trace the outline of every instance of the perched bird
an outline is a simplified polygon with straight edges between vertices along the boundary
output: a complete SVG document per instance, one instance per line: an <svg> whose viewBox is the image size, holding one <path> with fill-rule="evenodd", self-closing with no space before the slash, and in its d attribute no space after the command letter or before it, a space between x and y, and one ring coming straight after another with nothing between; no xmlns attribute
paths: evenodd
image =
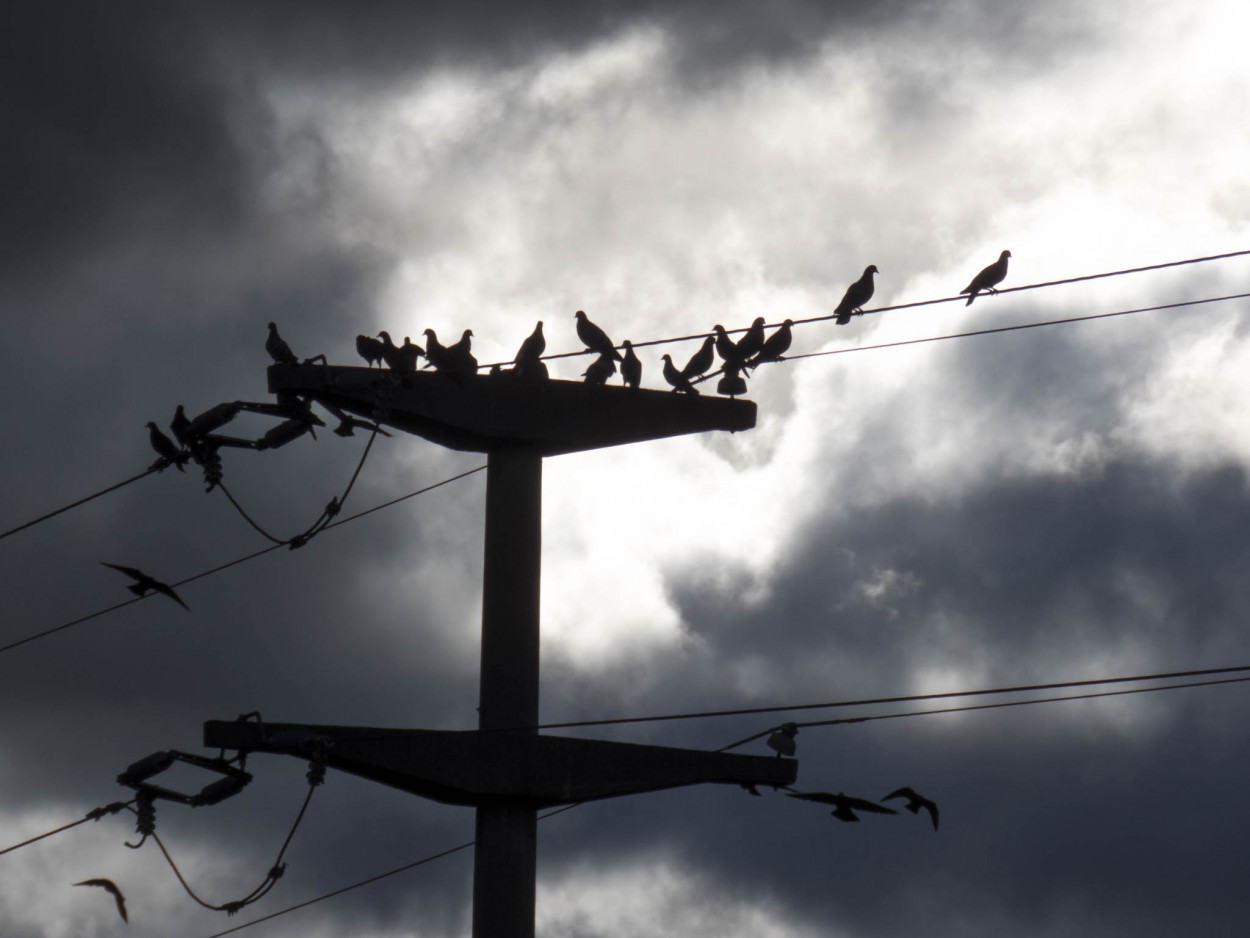
<svg viewBox="0 0 1250 938"><path fill-rule="evenodd" d="M726 364L742 368L746 363L739 353L739 346L728 334L723 325L718 324L713 327L715 347L717 353Z"/></svg>
<svg viewBox="0 0 1250 938"><path fill-rule="evenodd" d="M100 564L118 571L132 578L135 582L127 586L128 590L140 597L146 596L148 592L155 591L167 596L175 601L185 609L189 609L172 587L135 568L113 564L105 562Z"/></svg>
<svg viewBox="0 0 1250 938"><path fill-rule="evenodd" d="M415 374L417 367L417 360L425 354L422 348L411 341L410 337L405 336L404 344L398 348L396 358L398 366L395 370L402 374Z"/></svg>
<svg viewBox="0 0 1250 938"><path fill-rule="evenodd" d="M960 294L970 294L965 306L970 305L978 294L983 290L993 294L998 291L994 288L1006 277L1008 266L1008 259L1012 256L1010 250L1003 250L997 261L981 270L972 280L967 287L960 291Z"/></svg>
<svg viewBox="0 0 1250 938"><path fill-rule="evenodd" d="M601 355L582 373L586 384L595 385L604 385L616 370L616 366L612 358L606 355Z"/></svg>
<svg viewBox="0 0 1250 938"><path fill-rule="evenodd" d="M788 793L788 797L833 805L832 816L844 822L858 822L860 818L853 811L887 814L898 814L895 810L867 800L839 793L835 794L823 792L794 792Z"/></svg>
<svg viewBox="0 0 1250 938"><path fill-rule="evenodd" d="M875 265L868 265L860 278L848 287L842 299L835 309L836 323L841 326L849 323L852 314L861 314L863 306L872 298L875 288L873 275L879 272Z"/></svg>
<svg viewBox="0 0 1250 938"><path fill-rule="evenodd" d="M275 363L280 364L298 364L298 359L287 344L278 333L275 322L269 322L268 326L269 334L265 344L265 349Z"/></svg>
<svg viewBox="0 0 1250 938"><path fill-rule="evenodd" d="M934 830L938 830L939 818L939 811L935 802L921 795L909 787L901 787L880 800L885 801L897 798L907 798L907 803L903 806L913 814L918 814L921 809L926 810L930 817Z"/></svg>
<svg viewBox="0 0 1250 938"><path fill-rule="evenodd" d="M383 360L383 343L376 338L365 335L357 335L356 340L356 348L359 355L366 360L370 368L376 363L380 365Z"/></svg>
<svg viewBox="0 0 1250 938"><path fill-rule="evenodd" d="M636 389L640 386L642 370L640 361L634 352L631 341L626 340L622 343L625 351L620 367L620 371L624 384L632 389Z"/></svg>
<svg viewBox="0 0 1250 938"><path fill-rule="evenodd" d="M702 345L692 356L680 373L688 380L703 376L710 370L715 360L714 337L708 336Z"/></svg>
<svg viewBox="0 0 1250 938"><path fill-rule="evenodd" d="M389 369L398 372L402 369L403 363L400 347L396 345L387 331L383 330L378 335L379 356Z"/></svg>
<svg viewBox="0 0 1250 938"><path fill-rule="evenodd" d="M546 342L543 332L543 321L538 321L532 333L525 339L520 347L514 360L514 364L519 367L527 363L531 363L539 360L546 348Z"/></svg>
<svg viewBox="0 0 1250 938"><path fill-rule="evenodd" d="M177 405L175 414L169 426L176 439L181 445L188 446L192 438L189 430L191 421L185 414L184 404Z"/></svg>
<svg viewBox="0 0 1250 938"><path fill-rule="evenodd" d="M798 734L798 728L793 722L782 725L772 732L766 741L768 746L776 752L778 756L794 756L796 749L795 738Z"/></svg>
<svg viewBox="0 0 1250 938"><path fill-rule="evenodd" d="M471 342L474 335L471 329L465 329L460 340L445 348L445 359L448 363L445 369L457 375L470 376L475 375L477 370L477 360L471 353Z"/></svg>
<svg viewBox="0 0 1250 938"><path fill-rule="evenodd" d="M125 897L115 883L108 879L102 878L94 878L72 884L76 886L93 886L103 888L113 895L116 902L118 911L123 921L128 923L128 917L125 905Z"/></svg>
<svg viewBox="0 0 1250 938"><path fill-rule="evenodd" d="M690 379L675 367L669 354L665 354L661 356L664 363L662 371L664 378L672 387L675 392L681 392L698 395L698 390L691 384Z"/></svg>
<svg viewBox="0 0 1250 938"><path fill-rule="evenodd" d="M762 363L780 361L791 346L793 321L787 318L779 328L771 335L767 337L759 351L752 360L750 364L754 367Z"/></svg>
<svg viewBox="0 0 1250 938"><path fill-rule="evenodd" d="M743 336L737 341L736 346L737 357L745 365L747 361L757 354L764 344L765 321L764 317L756 317Z"/></svg>
<svg viewBox="0 0 1250 938"><path fill-rule="evenodd" d="M428 364L439 370L444 370L447 365L447 350L438 340L435 331L431 328L427 328L422 332L426 339L426 356Z"/></svg>
<svg viewBox="0 0 1250 938"><path fill-rule="evenodd" d="M186 461L186 455L182 453L178 446L162 432L154 421L150 421L145 424L149 429L150 444L164 462L174 465L180 472L184 472L182 463Z"/></svg>
<svg viewBox="0 0 1250 938"><path fill-rule="evenodd" d="M576 331L579 339L589 349L603 355L607 355L613 359L619 361L621 357L615 348L613 343L604 330L590 320L584 311L579 310L574 314L577 321Z"/></svg>

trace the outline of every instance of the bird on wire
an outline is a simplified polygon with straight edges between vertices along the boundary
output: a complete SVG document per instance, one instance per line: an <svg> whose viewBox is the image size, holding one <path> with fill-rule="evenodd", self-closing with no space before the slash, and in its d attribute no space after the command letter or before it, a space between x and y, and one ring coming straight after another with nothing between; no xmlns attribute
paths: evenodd
<svg viewBox="0 0 1250 938"><path fill-rule="evenodd" d="M584 311L579 310L573 315L577 321L576 330L579 340L589 349L601 355L606 355L617 361L621 358L612 341L603 329L590 320Z"/></svg>
<svg viewBox="0 0 1250 938"><path fill-rule="evenodd" d="M189 430L191 421L186 415L184 405L180 404L176 408L175 414L169 425L170 429L174 434L176 440L183 446L188 446L192 438Z"/></svg>
<svg viewBox="0 0 1250 938"><path fill-rule="evenodd" d="M875 265L868 265L859 279L850 285L834 311L836 318L836 324L843 325L849 323L851 316L863 313L862 307L872 298L875 288L873 275L880 272Z"/></svg>
<svg viewBox="0 0 1250 938"><path fill-rule="evenodd" d="M189 608L173 588L136 568L104 562L100 562L102 565L121 572L135 581L126 588L139 597L143 597L152 591L160 593L172 599L189 612Z"/></svg>
<svg viewBox="0 0 1250 938"><path fill-rule="evenodd" d="M113 895L117 906L118 912L124 922L128 922L128 916L125 905L125 897L113 881L105 878L94 878L72 884L76 886L91 886L103 888Z"/></svg>
<svg viewBox="0 0 1250 938"><path fill-rule="evenodd" d="M514 359L514 364L519 366L523 363L533 362L539 360L546 348L546 342L543 332L543 321L538 321L532 332L522 343Z"/></svg>
<svg viewBox="0 0 1250 938"><path fill-rule="evenodd" d="M745 367L747 362L759 352L764 343L765 323L764 317L756 317L743 336L736 343L737 356Z"/></svg>
<svg viewBox="0 0 1250 938"><path fill-rule="evenodd" d="M860 818L853 812L858 811L885 814L898 814L895 810L870 801L841 793L813 792L790 792L788 797L835 806L830 815L844 822L859 822Z"/></svg>
<svg viewBox="0 0 1250 938"><path fill-rule="evenodd" d="M624 384L632 389L636 389L640 386L642 371L641 363L634 352L631 340L624 340L623 345L625 352L620 367L620 371Z"/></svg>
<svg viewBox="0 0 1250 938"><path fill-rule="evenodd" d="M792 331L793 323L792 319L786 319L773 334L767 337L759 351L750 363L753 368L763 363L781 361L784 357L784 353L789 350L792 343Z"/></svg>
<svg viewBox="0 0 1250 938"><path fill-rule="evenodd" d="M275 322L268 322L269 333L265 345L266 351L276 364L298 364L298 359L284 339L279 335Z"/></svg>
<svg viewBox="0 0 1250 938"><path fill-rule="evenodd" d="M1012 256L1010 250L1003 250L998 260L981 270L959 294L969 294L965 307L970 305L979 293L983 291L993 294L998 291L994 288L1006 277L1008 266L1008 259Z"/></svg>
<svg viewBox="0 0 1250 938"><path fill-rule="evenodd" d="M701 377L709 371L715 361L714 336L708 336L704 341L701 347L695 352L681 371L682 376L689 380Z"/></svg>
<svg viewBox="0 0 1250 938"><path fill-rule="evenodd" d="M149 421L145 424L149 429L149 437L152 448L156 451L160 458L154 466L160 466L162 470L167 465L173 465L181 472L185 472L182 465L188 460L188 454L182 452L176 444L162 432L154 421Z"/></svg>
<svg viewBox="0 0 1250 938"><path fill-rule="evenodd" d="M883 801L899 798L906 798L907 802L903 807L913 814L918 814L922 809L928 812L933 828L936 832L939 824L939 811L935 802L921 795L911 788L905 786L894 791L881 799Z"/></svg>
<svg viewBox="0 0 1250 938"><path fill-rule="evenodd" d="M616 370L616 366L612 358L606 355L601 355L582 373L586 384L600 386L605 385Z"/></svg>
<svg viewBox="0 0 1250 938"><path fill-rule="evenodd" d="M380 365L383 360L383 343L376 338L362 334L356 337L356 349L361 358L366 360L368 367L372 367L375 363Z"/></svg>
<svg viewBox="0 0 1250 938"><path fill-rule="evenodd" d="M664 363L662 371L663 376L669 385L673 388L674 392L681 392L696 395L700 393L691 383L690 379L675 367L669 354L665 354L661 356Z"/></svg>
<svg viewBox="0 0 1250 938"><path fill-rule="evenodd" d="M717 324L713 327L715 347L717 353L727 366L733 366L740 370L746 366L746 361L740 355L739 346L728 334L723 325Z"/></svg>

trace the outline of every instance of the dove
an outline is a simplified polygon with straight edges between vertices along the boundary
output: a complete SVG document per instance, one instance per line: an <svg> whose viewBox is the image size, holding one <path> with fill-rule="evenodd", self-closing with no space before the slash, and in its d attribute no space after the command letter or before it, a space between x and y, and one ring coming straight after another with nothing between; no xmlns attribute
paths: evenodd
<svg viewBox="0 0 1250 938"><path fill-rule="evenodd" d="M780 361L791 346L793 321L787 318L773 334L767 337L759 351L752 360L750 364L754 367L762 363Z"/></svg>
<svg viewBox="0 0 1250 938"><path fill-rule="evenodd" d="M796 792L788 793L788 797L833 805L832 816L844 822L857 822L861 820L853 811L860 811L885 814L898 814L895 810L870 801L841 793L813 792L807 793Z"/></svg>
<svg viewBox="0 0 1250 938"><path fill-rule="evenodd" d="M376 363L380 364L383 360L383 343L372 337L365 335L357 335L356 340L356 349L359 355L366 360L370 368Z"/></svg>
<svg viewBox="0 0 1250 938"><path fill-rule="evenodd" d="M675 367L669 354L665 354L661 356L664 363L662 372L665 379L673 388L674 392L683 392L695 395L699 394L698 390L691 384L690 379Z"/></svg>
<svg viewBox="0 0 1250 938"><path fill-rule="evenodd" d="M538 321L532 333L525 339L520 347L514 360L514 364L518 366L539 360L546 348L546 342L543 332L543 321Z"/></svg>
<svg viewBox="0 0 1250 938"><path fill-rule="evenodd" d="M1012 256L1010 250L1003 250L998 260L980 271L972 280L967 287L960 291L960 294L970 294L965 306L970 305L981 290L993 293L998 292L995 288L1007 275L1008 259Z"/></svg>
<svg viewBox="0 0 1250 938"><path fill-rule="evenodd" d="M744 364L751 358L758 353L762 346L764 341L765 321L764 317L756 317L741 339L736 343L737 358Z"/></svg>
<svg viewBox="0 0 1250 938"><path fill-rule="evenodd" d="M723 325L718 324L713 327L715 335L715 349L722 360L728 365L733 365L740 368L745 367L745 361L741 358L738 345L728 334Z"/></svg>
<svg viewBox="0 0 1250 938"><path fill-rule="evenodd" d="M835 309L836 323L841 326L849 323L852 314L862 314L862 307L872 298L875 288L873 275L880 272L875 265L868 265L860 278L848 287L842 299Z"/></svg>
<svg viewBox="0 0 1250 938"><path fill-rule="evenodd" d="M185 414L184 404L177 405L175 414L169 426L174 435L176 440L183 446L187 446L192 438L189 431L191 421Z"/></svg>
<svg viewBox="0 0 1250 938"><path fill-rule="evenodd" d="M700 348L692 356L681 372L682 376L689 380L702 376L708 372L715 360L714 337L709 335Z"/></svg>
<svg viewBox="0 0 1250 938"><path fill-rule="evenodd" d="M612 358L606 355L601 355L582 373L586 384L595 385L604 385L617 369Z"/></svg>
<svg viewBox="0 0 1250 938"><path fill-rule="evenodd" d="M921 809L927 810L935 832L938 828L939 820L938 808L935 802L921 795L909 787L901 787L880 800L885 801L897 798L907 798L907 803L903 806L913 814L918 814Z"/></svg>
<svg viewBox="0 0 1250 938"><path fill-rule="evenodd" d="M606 355L619 362L621 356L616 350L612 341L603 330L589 319L584 311L579 310L574 314L577 321L576 330L579 340L589 349L602 355Z"/></svg>
<svg viewBox="0 0 1250 938"><path fill-rule="evenodd" d="M148 592L155 591L167 596L189 611L189 609L171 586L155 579L137 568L102 562L100 564L118 571L132 578L135 582L127 586L128 590L140 597L146 596Z"/></svg>
<svg viewBox="0 0 1250 938"><path fill-rule="evenodd" d="M422 331L426 338L426 356L428 364L439 370L446 370L448 363L447 350L438 340L435 332L431 327Z"/></svg>
<svg viewBox="0 0 1250 938"><path fill-rule="evenodd" d="M777 753L778 757L785 756L794 756L796 749L795 738L798 734L798 727L793 723L786 723L774 730L767 739L767 745Z"/></svg>
<svg viewBox="0 0 1250 938"><path fill-rule="evenodd" d="M154 421L150 421L145 424L149 429L149 436L151 445L165 463L174 465L181 472L185 472L182 463L186 461L186 457L182 453L177 445L162 432Z"/></svg>
<svg viewBox="0 0 1250 938"><path fill-rule="evenodd" d="M265 344L265 349L275 363L280 364L298 364L298 359L289 346L281 337L274 322L269 322L268 326L269 334Z"/></svg>
<svg viewBox="0 0 1250 938"><path fill-rule="evenodd" d="M632 389L637 389L641 381L641 363L634 352L631 341L627 340L622 343L625 351L620 367L623 383Z"/></svg>
<svg viewBox="0 0 1250 938"><path fill-rule="evenodd" d="M115 899L118 911L123 921L128 923L128 917L125 905L125 900L124 896L118 887L111 880L103 878L95 878L72 884L76 886L90 886L101 887L111 893Z"/></svg>
<svg viewBox="0 0 1250 938"><path fill-rule="evenodd" d="M448 365L443 369L459 376L472 376L477 374L477 360L471 353L471 343L474 332L470 329L465 329L460 340L445 348L445 359Z"/></svg>

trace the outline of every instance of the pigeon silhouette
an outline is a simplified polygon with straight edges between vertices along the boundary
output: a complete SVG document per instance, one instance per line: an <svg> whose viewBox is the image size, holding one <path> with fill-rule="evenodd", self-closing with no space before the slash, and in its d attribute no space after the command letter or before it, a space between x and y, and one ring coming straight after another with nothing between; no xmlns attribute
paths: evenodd
<svg viewBox="0 0 1250 938"><path fill-rule="evenodd" d="M759 352L764 343L765 323L764 317L756 317L741 339L736 343L737 358L744 364Z"/></svg>
<svg viewBox="0 0 1250 938"><path fill-rule="evenodd" d="M701 347L694 353L681 372L682 376L689 380L702 376L708 372L715 360L714 337L709 335L704 341Z"/></svg>
<svg viewBox="0 0 1250 938"><path fill-rule="evenodd" d="M909 787L902 787L884 797L881 801L886 801L897 798L907 798L907 803L903 806L913 814L918 814L921 809L926 810L930 817L934 830L938 830L939 818L939 811L935 802L921 795Z"/></svg>
<svg viewBox="0 0 1250 938"><path fill-rule="evenodd" d="M853 812L858 811L886 814L898 814L895 810L870 801L841 793L813 792L788 792L788 797L825 804L834 805L832 816L844 822L859 822L860 818Z"/></svg>
<svg viewBox="0 0 1250 938"><path fill-rule="evenodd" d="M145 424L149 429L150 444L161 458L157 465L163 462L174 465L181 472L185 472L182 464L186 461L186 457L175 443L160 430L154 421L150 421Z"/></svg>
<svg viewBox="0 0 1250 938"><path fill-rule="evenodd" d="M440 343L433 328L427 328L422 332L426 339L426 357L429 365L440 371L447 371L451 369L453 359L449 357L447 348Z"/></svg>
<svg viewBox="0 0 1250 938"><path fill-rule="evenodd" d="M613 343L604 330L590 320L584 311L579 310L574 314L577 321L576 330L579 340L589 349L601 355L606 355L617 361L621 358Z"/></svg>
<svg viewBox="0 0 1250 938"><path fill-rule="evenodd" d="M640 386L642 370L640 361L634 352L631 341L627 340L622 343L625 350L620 367L623 383L632 389L636 389Z"/></svg>
<svg viewBox="0 0 1250 938"><path fill-rule="evenodd" d="M779 328L771 335L767 337L759 351L751 362L752 368L762 363L780 361L791 346L793 321L787 318Z"/></svg>
<svg viewBox="0 0 1250 938"><path fill-rule="evenodd" d="M595 385L604 385L616 371L616 366L612 358L606 355L601 355L582 373L586 384Z"/></svg>
<svg viewBox="0 0 1250 938"><path fill-rule="evenodd" d="M1006 277L1008 266L1008 259L1012 256L1010 250L1004 250L997 261L981 270L972 280L967 287L960 291L960 294L970 294L965 306L970 305L979 293L983 291L994 293L998 291L994 288Z"/></svg>
<svg viewBox="0 0 1250 938"><path fill-rule="evenodd" d="M128 916L125 905L125 897L115 883L108 879L102 878L94 878L72 884L76 886L93 886L103 888L114 896L119 914L124 922L128 922Z"/></svg>
<svg viewBox="0 0 1250 938"><path fill-rule="evenodd" d="M175 414L169 426L176 439L181 445L186 446L190 443L192 436L189 429L191 421L186 415L183 404L177 405Z"/></svg>
<svg viewBox="0 0 1250 938"><path fill-rule="evenodd" d="M675 392L681 392L698 395L698 391L684 374L675 367L669 354L665 354L661 356L664 363L662 372L665 379Z"/></svg>
<svg viewBox="0 0 1250 938"><path fill-rule="evenodd" d="M546 348L546 342L543 332L543 321L538 321L532 333L524 340L517 353L514 362L517 366L539 360Z"/></svg>
<svg viewBox="0 0 1250 938"><path fill-rule="evenodd" d="M278 333L275 322L269 322L268 326L269 334L265 344L265 349L275 363L280 364L298 364L298 359L287 344Z"/></svg>
<svg viewBox="0 0 1250 938"><path fill-rule="evenodd" d="M171 586L155 579L137 568L102 562L100 563L105 566L118 571L132 578L135 582L127 586L128 590L140 597L146 596L148 592L155 591L167 596L189 611L189 608L178 595Z"/></svg>
<svg viewBox="0 0 1250 938"><path fill-rule="evenodd" d="M873 275L879 272L875 265L869 265L860 278L848 287L842 299L835 309L836 323L841 326L849 323L852 314L862 314L862 307L870 300L874 293L875 287Z"/></svg>
<svg viewBox="0 0 1250 938"><path fill-rule="evenodd" d="M365 335L357 335L356 340L356 349L359 355L366 360L368 366L372 367L375 363L380 364L383 360L383 343L372 337Z"/></svg>

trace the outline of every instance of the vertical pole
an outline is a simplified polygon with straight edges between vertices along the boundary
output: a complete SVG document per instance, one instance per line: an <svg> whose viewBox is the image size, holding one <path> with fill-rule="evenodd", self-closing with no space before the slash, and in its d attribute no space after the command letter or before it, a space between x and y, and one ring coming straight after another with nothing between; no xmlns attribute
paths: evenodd
<svg viewBox="0 0 1250 938"><path fill-rule="evenodd" d="M480 730L522 727L534 734L539 712L539 642L542 456L522 449L499 449L489 453L486 504L479 722ZM523 805L504 803L477 807L472 938L534 938L537 809Z"/></svg>

